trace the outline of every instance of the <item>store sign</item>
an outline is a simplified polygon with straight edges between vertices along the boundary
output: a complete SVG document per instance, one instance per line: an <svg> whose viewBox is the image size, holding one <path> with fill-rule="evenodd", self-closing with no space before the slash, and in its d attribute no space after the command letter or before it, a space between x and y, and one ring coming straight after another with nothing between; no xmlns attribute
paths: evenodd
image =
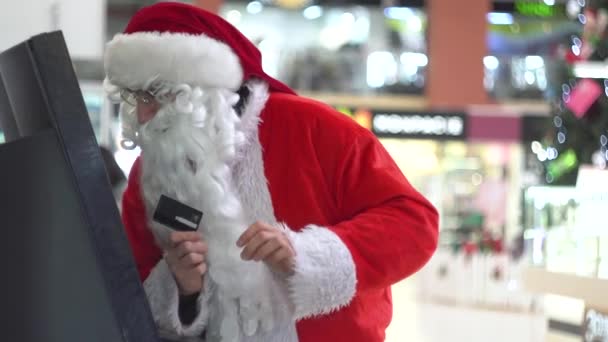
<svg viewBox="0 0 608 342"><path fill-rule="evenodd" d="M544 1L540 0L520 0L515 2L515 8L516 12L520 14L525 16L546 17L552 17L564 14L564 9L563 5L557 4L548 4Z"/></svg>
<svg viewBox="0 0 608 342"><path fill-rule="evenodd" d="M590 308L587 308L585 315L585 319L583 327L583 342L604 342L608 341L608 312L602 312L602 311Z"/></svg>
<svg viewBox="0 0 608 342"><path fill-rule="evenodd" d="M375 111L373 115L372 126L372 130L377 136L392 137L424 138L433 139L465 139L466 117L464 113L428 112L403 112Z"/></svg>

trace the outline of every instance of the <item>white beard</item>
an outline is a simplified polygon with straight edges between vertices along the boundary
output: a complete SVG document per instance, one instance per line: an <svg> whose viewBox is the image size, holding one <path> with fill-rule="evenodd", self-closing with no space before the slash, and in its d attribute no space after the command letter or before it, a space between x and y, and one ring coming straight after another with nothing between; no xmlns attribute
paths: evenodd
<svg viewBox="0 0 608 342"><path fill-rule="evenodd" d="M272 274L265 264L258 262L245 262L240 257L241 249L236 246L236 241L252 222L247 222L247 214L241 203L231 172L231 166L235 161L237 148L245 141L240 125L240 119L232 107L239 95L211 88L203 94L194 95L190 99L191 106L184 111L174 102L163 105L155 117L137 129L137 143L142 147L142 190L150 226L159 245L163 248L168 247L168 239L171 229L152 220L152 215L162 193L203 212L199 231L209 246L207 258L208 270L207 275L216 286L223 318L220 329L223 341L237 340L241 330L245 335L254 335L259 323L264 330L270 330L274 324L268 283L272 281Z"/></svg>

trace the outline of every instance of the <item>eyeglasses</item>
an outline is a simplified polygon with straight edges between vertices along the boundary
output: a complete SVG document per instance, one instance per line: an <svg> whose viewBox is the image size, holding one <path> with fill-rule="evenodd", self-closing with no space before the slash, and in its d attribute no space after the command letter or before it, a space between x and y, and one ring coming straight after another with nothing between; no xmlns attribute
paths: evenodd
<svg viewBox="0 0 608 342"><path fill-rule="evenodd" d="M123 101L133 106L137 106L139 104L145 105L149 105L153 103L156 99L154 95L148 91L140 90L135 91L128 89L120 89L120 95Z"/></svg>

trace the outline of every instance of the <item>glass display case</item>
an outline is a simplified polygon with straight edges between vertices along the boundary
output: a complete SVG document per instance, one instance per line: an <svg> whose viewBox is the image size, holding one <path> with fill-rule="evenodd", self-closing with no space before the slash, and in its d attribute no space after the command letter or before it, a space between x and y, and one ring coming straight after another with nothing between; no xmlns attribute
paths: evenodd
<svg viewBox="0 0 608 342"><path fill-rule="evenodd" d="M581 276L599 278L608 278L608 227L606 209L608 205L608 170L601 170L590 167L581 167L576 186L568 187L552 187L546 186L530 187L524 191L523 216L524 238L528 249L529 263L533 266L541 267L550 272L567 273Z"/></svg>
<svg viewBox="0 0 608 342"><path fill-rule="evenodd" d="M576 326L580 325L586 307L606 308L608 304L604 290L608 282L608 225L606 221L608 204L608 171L584 165L580 167L575 186L538 186L525 189L523 197L523 217L524 239L526 247L527 267L524 273L524 286L528 291L544 294L544 311L549 320L562 322Z"/></svg>

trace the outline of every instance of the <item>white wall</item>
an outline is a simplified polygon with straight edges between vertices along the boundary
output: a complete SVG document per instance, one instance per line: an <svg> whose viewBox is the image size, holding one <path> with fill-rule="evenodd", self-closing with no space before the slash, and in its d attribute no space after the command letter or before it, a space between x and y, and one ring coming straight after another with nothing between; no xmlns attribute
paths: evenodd
<svg viewBox="0 0 608 342"><path fill-rule="evenodd" d="M106 10L106 0L0 0L0 52L36 34L61 29L64 35L72 58L95 60L101 59L105 40Z"/></svg>

